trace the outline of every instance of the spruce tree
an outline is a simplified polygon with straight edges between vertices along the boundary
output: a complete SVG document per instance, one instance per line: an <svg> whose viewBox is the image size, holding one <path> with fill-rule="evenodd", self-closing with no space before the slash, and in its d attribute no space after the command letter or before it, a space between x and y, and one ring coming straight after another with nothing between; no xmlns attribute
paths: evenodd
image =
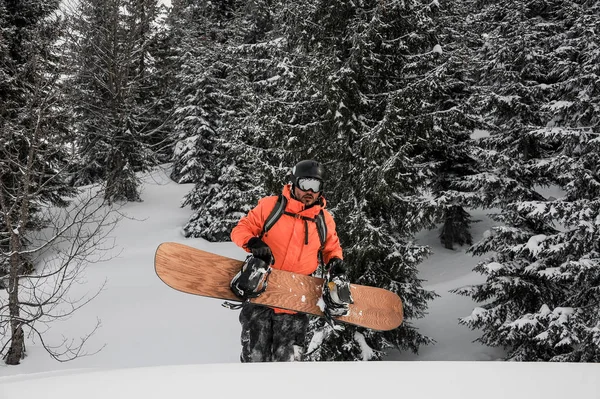
<svg viewBox="0 0 600 399"><path fill-rule="evenodd" d="M422 84L423 115L431 120L431 128L423 147L422 162L431 166L430 189L434 198L432 202L433 211L437 216L434 221L442 224L440 231L440 242L448 249L454 249L455 245L472 245L472 238L470 228L472 222L469 212L470 201L460 195L463 180L477 173L479 169L477 162L472 156L473 146L471 136L475 129L480 128L479 115L472 105L475 82L472 75L471 48L475 34L465 18L469 13L468 2L464 1L454 2L442 1L437 3L432 3L429 7L437 26L435 34L437 43L432 50L434 56L428 77Z"/></svg>
<svg viewBox="0 0 600 399"><path fill-rule="evenodd" d="M166 24L168 10L163 4L159 6L157 0L128 0L123 3L126 10L123 19L132 40L132 61L130 71L130 81L135 82L136 89L133 93L135 106L135 127L139 138L149 153L148 163L169 161L172 149L172 143L170 139L170 127L172 107L172 93L171 86L173 73L171 56L173 52L169 47L171 43Z"/></svg>
<svg viewBox="0 0 600 399"><path fill-rule="evenodd" d="M470 327L484 330L480 341L490 346L502 346L508 349L508 359L524 361L599 361L598 255L599 197L597 112L598 88L588 83L598 79L598 39L592 27L599 25L598 3L565 1L522 3L513 1L484 7L480 17L489 32L483 47L483 58L489 67L484 68L485 81L500 92L491 96L488 104L494 127L498 129L486 142L494 146L483 149L479 154L487 154L504 178L488 172L486 178L489 185L485 192L489 203L501 207L496 219L504 224L495 228L472 249L477 254L496 252L494 256L478 265L476 270L486 276L486 283L457 290L484 304L460 321ZM540 184L560 187L565 193L558 198L541 196L536 190ZM498 199L492 200L491 186L495 186Z"/></svg>
<svg viewBox="0 0 600 399"><path fill-rule="evenodd" d="M210 63L216 68L208 69L208 78L212 83L211 90L203 85L200 93L213 100L209 108L216 111L204 120L212 125L209 132L212 145L210 153L193 155L193 159L199 162L211 159L210 168L201 168L194 166L190 170L198 172L194 179L195 187L185 198L183 204L190 205L194 212L184 229L186 236L202 237L211 241L228 240L231 230L243 215L267 193L261 170L269 164L265 150L268 146L263 139L265 135L255 123L252 114L268 90L271 70L268 65L272 44L269 40L272 24L272 19L269 2L255 1L235 5L231 8L224 8L232 14L220 12L215 15L222 19L215 21L207 20L204 29L217 31L218 42L212 45L220 48ZM214 12L207 15L214 17Z"/></svg>
<svg viewBox="0 0 600 399"><path fill-rule="evenodd" d="M76 126L78 133L77 149L80 155L80 165L76 185L103 181L106 185L105 196L111 201L140 201L137 172L147 170L152 161L152 155L143 137L146 116L151 107L143 100L141 92L144 88L145 72L139 68L144 68L145 48L140 46L144 41L142 27L148 25L148 15L142 18L136 3L123 0L100 1L96 0L79 1L73 20L71 45L73 49L72 94L76 112Z"/></svg>
<svg viewBox="0 0 600 399"><path fill-rule="evenodd" d="M324 163L327 173L324 195L334 216L352 281L386 288L398 293L405 301L406 322L398 329L385 334L348 326L335 336L323 320L314 320L307 358L311 360L379 360L387 347L415 350L431 340L419 334L410 324L410 320L423 316L427 301L435 294L422 289L415 266L428 254L428 249L412 242L413 234L430 224L431 215L420 215L418 204L425 202L423 196L430 173L415 161L421 154L417 143L423 139L424 130L417 129L419 113L419 87L402 78L411 65L404 60L408 55L423 56L420 73L426 76L435 42L429 29L434 29L428 14L420 5L402 5L396 2L366 2L360 3L307 1L303 4L288 5L280 12L284 19L282 46L285 56L271 100L262 104L262 125L286 137L280 142L286 152L281 159L288 166L303 158L314 158Z"/></svg>
<svg viewBox="0 0 600 399"><path fill-rule="evenodd" d="M162 4L158 7L155 25L147 45L149 55L153 61L152 66L148 73L148 86L151 93L152 106L149 112L149 129L151 133L145 140L159 163L166 163L172 161L174 145L174 121L173 112L177 95L176 76L179 70L175 32L172 25L171 14L171 9Z"/></svg>
<svg viewBox="0 0 600 399"><path fill-rule="evenodd" d="M218 140L216 131L221 113L220 94L222 81L220 74L224 68L220 59L227 30L220 28L230 16L223 2L200 3L192 1L175 1L170 17L173 34L175 38L177 65L180 72L175 76L177 94L173 118L175 142L171 178L178 183L195 183L206 187L215 179L213 167L216 163L216 147Z"/></svg>

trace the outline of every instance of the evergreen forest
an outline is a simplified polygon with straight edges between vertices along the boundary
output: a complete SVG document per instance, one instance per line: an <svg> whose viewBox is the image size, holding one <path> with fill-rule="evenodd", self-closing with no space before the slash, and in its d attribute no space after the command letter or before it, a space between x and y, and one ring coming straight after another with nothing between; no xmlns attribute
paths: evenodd
<svg viewBox="0 0 600 399"><path fill-rule="evenodd" d="M0 349L6 364L18 364L25 351L25 336L32 331L42 337L35 321L52 310L70 282L70 268L83 256L93 253L94 232L81 227L73 237L77 250L60 259L55 268L56 290L41 300L40 286L22 282L39 273L31 253L46 246L33 239L40 230L55 229L54 241L68 231L47 213L47 208L73 209L82 190L99 186L101 207L141 201L139 174L157 165L172 164L172 180L194 186L181 202L192 209L184 235L226 242L234 225L262 196L279 194L292 165L303 159L316 159L325 166L327 207L334 216L351 282L390 289L402 296L406 321L397 330L379 332L353 327L337 333L322 318L311 321L310 335L320 334L324 339L307 354L307 360L360 360L363 341L374 351L373 360L381 360L388 348L415 352L433 342L410 323L424 316L435 293L423 288L416 267L431 251L413 240L419 230L437 229L441 243L448 249L465 246L475 255L487 255L476 269L486 282L454 291L484 304L457 322L480 331L482 344L506 348L508 361L600 362L600 0L172 0L170 4L155 0L0 0L0 287L9 293L0 303L0 334L10 337ZM498 223L479 243L472 240L470 209L486 209ZM82 209L74 212L71 226L109 223ZM547 187L559 188L560 198L544 196Z"/></svg>

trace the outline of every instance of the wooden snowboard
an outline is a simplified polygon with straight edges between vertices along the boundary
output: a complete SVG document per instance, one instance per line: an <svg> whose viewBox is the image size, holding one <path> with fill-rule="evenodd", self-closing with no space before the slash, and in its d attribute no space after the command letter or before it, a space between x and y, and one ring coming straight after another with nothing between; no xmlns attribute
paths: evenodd
<svg viewBox="0 0 600 399"><path fill-rule="evenodd" d="M242 266L242 261L218 255L177 243L163 243L158 247L155 257L155 270L160 279L172 288L186 293L232 301L241 301L230 290L229 283ZM258 298L251 299L252 303L310 314L323 317L324 315L317 304L321 296L324 279L273 269L268 281L268 289ZM354 302L350 307L350 315L336 318L337 321L381 331L397 328L403 322L403 311L401 299L393 292L380 288L351 284L351 290Z"/></svg>

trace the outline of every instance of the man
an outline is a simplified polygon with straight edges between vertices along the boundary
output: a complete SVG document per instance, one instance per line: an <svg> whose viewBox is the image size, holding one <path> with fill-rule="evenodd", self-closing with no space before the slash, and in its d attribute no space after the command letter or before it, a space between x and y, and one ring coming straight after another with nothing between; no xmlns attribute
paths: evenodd
<svg viewBox="0 0 600 399"><path fill-rule="evenodd" d="M322 165L313 160L304 160L295 165L292 170L291 183L284 186L282 194L285 198L285 211L277 221L263 234L265 223L278 202L278 196L272 196L261 199L256 207L240 220L231 233L232 242L252 253L255 263L272 264L273 268L306 275L312 274L317 268L319 251L322 246L322 260L327 264L328 276L344 277L343 255L332 216L325 208L326 202L323 193L324 171ZM280 309L273 309L245 302L240 313L242 351L241 362L300 361L304 351L304 342L309 320L307 315ZM326 227L326 235L322 244L316 221L321 211ZM342 304L343 309L347 310L347 304Z"/></svg>

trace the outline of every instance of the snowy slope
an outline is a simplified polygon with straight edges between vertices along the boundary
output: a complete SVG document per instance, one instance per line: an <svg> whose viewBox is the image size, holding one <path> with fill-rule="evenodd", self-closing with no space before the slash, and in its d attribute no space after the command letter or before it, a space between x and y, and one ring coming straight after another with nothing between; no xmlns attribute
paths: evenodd
<svg viewBox="0 0 600 399"><path fill-rule="evenodd" d="M27 343L28 356L18 367L0 366L0 375L53 371L75 368L109 368L239 362L239 325L237 319L238 312L221 308L221 301L182 294L167 287L155 275L153 267L154 251L161 242L172 241L179 242L242 260L246 253L230 242L210 243L201 239L185 239L180 231L192 211L179 206L182 198L193 186L176 184L168 179L168 169L159 169L144 177L143 203L127 203L121 211L125 217L113 232L117 244L112 259L104 263L90 264L85 271L86 283L75 287L73 294L94 292L106 282L103 292L88 305L67 321L53 324L45 336L49 343L60 343L64 336L77 339L86 335L99 319L102 325L86 345L89 353L98 353L66 363L59 363L50 358L36 341ZM425 319L416 321L415 325L438 342L435 346L424 348L418 356L410 353L390 353L389 360L495 360L502 356L501 351L488 348L472 342L478 334L458 324L456 318L468 315L474 306L470 299L447 293L450 289L480 281L481 277L471 271L477 260L466 254L464 248L450 251L439 246L436 231L422 233L418 238L420 242L432 246L435 253L420 266L425 286L442 296L430 303L430 313ZM475 219L483 219L473 227L476 238L491 224L484 215L475 215Z"/></svg>
<svg viewBox="0 0 600 399"><path fill-rule="evenodd" d="M135 399L207 397L212 398L250 398L271 399L284 397L290 399L327 395L346 398L376 398L465 399L544 398L598 398L600 384L597 379L597 367L589 364L510 363L496 362L349 362L345 363L225 364L126 369L86 373L77 372L48 374L40 376L7 377L0 380L0 398L89 399L122 398Z"/></svg>
<svg viewBox="0 0 600 399"><path fill-rule="evenodd" d="M0 398L80 398L84 392L87 399L112 397L143 398L186 397L220 390L218 397L276 397L285 392L286 397L304 397L311 392L332 392L331 379L335 380L335 394L350 397L399 396L430 398L479 398L484 389L486 398L520 397L561 398L571 396L600 397L596 365L538 364L520 364L500 362L472 362L476 360L498 360L502 352L473 343L478 334L456 324L457 318L469 314L475 305L468 299L451 294L447 290L481 281L481 277L471 271L477 260L465 254L464 248L451 251L439 247L435 232L423 232L417 240L433 246L434 254L419 267L426 286L442 296L431 303L429 316L414 323L421 331L437 340L436 345L422 349L421 354L390 353L387 360L440 360L444 362L401 362L273 364L242 365L238 363L239 349L238 312L221 308L221 301L182 294L167 287L156 276L153 269L154 250L162 241L180 242L242 260L245 253L231 243L210 243L200 239L185 239L181 234L181 227L187 220L191 210L178 207L182 198L192 186L175 184L168 179L168 170L159 169L144 178L143 203L127 204L122 211L126 217L112 233L118 244L109 262L88 265L83 284L76 286L73 294L94 292L105 283L105 288L98 297L68 320L54 324L45 336L49 343L61 343L64 336L77 339L88 333L100 318L102 325L86 345L89 353L100 352L65 363L59 363L51 359L37 342L28 340L28 355L19 366L0 365ZM476 240L492 223L482 213L473 217L483 220L473 226ZM300 381L311 381L311 390L288 389ZM245 385L255 389L239 391ZM456 363L448 360L471 360ZM498 388L488 390L491 383Z"/></svg>
<svg viewBox="0 0 600 399"><path fill-rule="evenodd" d="M239 325L237 319L238 312L221 308L221 301L182 294L167 287L155 275L153 267L154 251L161 242L172 241L179 242L242 260L246 254L230 242L210 243L201 239L185 239L180 231L190 214L190 210L178 207L182 197L191 189L191 185L178 185L169 180L167 169L158 169L144 177L143 202L126 204L121 211L126 216L112 233L117 243L112 259L103 263L91 264L87 267L83 284L75 286L73 294L94 292L105 283L105 287L98 297L68 320L53 324L45 336L50 344L62 342L63 337L78 339L93 329L97 320L101 320L101 328L92 336L86 347L90 355L65 363L59 363L50 358L36 341L28 341L27 358L18 366L0 365L0 376L82 369L112 370L126 368L197 364L237 363L239 356ZM451 294L449 290L467 284L479 282L483 278L471 271L478 260L466 254L464 248L451 251L439 246L436 232L424 232L417 238L421 242L432 246L434 254L420 266L424 285L442 295L430 304L430 311L427 317L414 323L420 330L437 341L436 345L423 348L419 355L391 352L387 360L499 360L502 356L502 350L484 347L472 342L479 334L457 324L458 317L468 315L475 305L470 299ZM484 214L475 214L473 218L482 220L474 225L475 240L492 224Z"/></svg>
<svg viewBox="0 0 600 399"><path fill-rule="evenodd" d="M169 288L156 277L153 266L154 250L163 241L177 241L233 257L243 257L243 252L230 243L212 244L200 239L185 239L180 232L191 211L179 207L181 199L190 189L191 185L177 185L169 180L167 171L159 170L144 178L145 184L142 194L143 202L126 204L121 210L126 216L113 232L117 244L111 261L88 265L85 275L86 283L73 288L73 295L95 292L106 280L106 286L99 296L70 319L52 325L46 336L49 343L61 343L63 335L77 339L91 331L99 318L102 325L86 346L89 354L100 350L97 354L65 363L58 363L50 358L37 342L29 342L27 348L28 357L17 367L0 366L0 375L95 367L110 368L198 363L234 362L238 360L238 331L237 314L221 307L219 301L181 294Z"/></svg>

